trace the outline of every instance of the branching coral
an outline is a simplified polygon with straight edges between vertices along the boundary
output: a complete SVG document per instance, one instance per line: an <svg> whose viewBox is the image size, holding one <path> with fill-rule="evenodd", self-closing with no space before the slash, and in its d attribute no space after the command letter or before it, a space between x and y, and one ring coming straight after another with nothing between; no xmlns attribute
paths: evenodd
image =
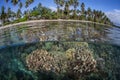
<svg viewBox="0 0 120 80"><path fill-rule="evenodd" d="M60 70L56 61L56 60L53 59L55 58L46 51L44 50L36 50L34 51L29 55L26 57L26 63L29 69L35 71L40 71L38 70L45 71L50 71L59 72Z"/></svg>
<svg viewBox="0 0 120 80"><path fill-rule="evenodd" d="M94 60L92 53L93 55L92 51L88 50L90 49L86 47L86 45L81 46L83 47L79 47L75 48L75 52L71 51L74 49L68 49L67 51L67 55L69 50L69 55L72 55L70 56L67 56L71 58L71 56L72 56L73 60L72 58L69 62L68 60L68 70L67 68L68 73L75 76L76 77L86 75L90 73L95 71L96 69L96 63L95 58Z"/></svg>
<svg viewBox="0 0 120 80"><path fill-rule="evenodd" d="M67 65L66 60L61 56L63 55L54 55L54 56L46 51L47 50L36 50L34 51L26 57L26 61L27 67L30 69L28 70L37 71L46 71L44 72L49 71L47 72L51 71L58 74L58 73L62 73L65 72L65 71L67 67Z"/></svg>
<svg viewBox="0 0 120 80"><path fill-rule="evenodd" d="M49 53L45 50L36 50L34 51L26 57L26 63L29 69L35 71L52 71L56 73L60 73L63 72L69 74L67 75L72 75L79 78L79 77L84 76L90 73L95 71L96 69L96 62L93 56L93 52L88 48L88 44L86 43L79 43L77 47L71 48L66 51L65 54L59 55L58 56L59 52L57 55L57 51L56 54L54 56ZM65 57L62 57L63 56Z"/></svg>

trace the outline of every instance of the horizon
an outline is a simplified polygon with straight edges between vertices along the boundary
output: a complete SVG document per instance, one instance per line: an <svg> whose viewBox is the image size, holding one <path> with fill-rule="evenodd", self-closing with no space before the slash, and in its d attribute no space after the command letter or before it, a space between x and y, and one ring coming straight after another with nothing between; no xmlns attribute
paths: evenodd
<svg viewBox="0 0 120 80"><path fill-rule="evenodd" d="M104 12L111 21L115 24L120 26L120 6L119 5L120 1L118 0L113 0L115 1L111 0L107 1L107 0L106 1L102 0L95 0L97 1L91 0L79 0L80 4L83 2L84 4L85 2L85 8L86 10L89 6L93 11L93 9L98 10L100 10ZM34 2L27 7L29 8L25 8L25 4L22 5L24 6L21 8L22 14L25 10L30 9L32 9L40 3L44 6L49 8L53 10L54 11L58 10L57 9L56 7L57 7L55 3L54 4L54 0L34 0ZM0 7L5 6L6 9L9 7L14 11L16 12L18 9L19 8L18 5L15 6L9 2L7 3L6 4L5 0L1 0L3 1L0 1ZM22 3L24 3L24 2L24 0L21 0ZM79 7L78 8L79 10Z"/></svg>

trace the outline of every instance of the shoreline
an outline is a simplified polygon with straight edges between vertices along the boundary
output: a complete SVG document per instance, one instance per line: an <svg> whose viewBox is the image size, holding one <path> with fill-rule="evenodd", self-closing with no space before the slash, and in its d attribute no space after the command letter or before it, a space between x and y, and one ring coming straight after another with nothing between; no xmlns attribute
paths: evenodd
<svg viewBox="0 0 120 80"><path fill-rule="evenodd" d="M56 19L54 20L31 20L23 22L16 23L3 26L0 27L0 29L8 28L9 27L21 25L26 24L32 23L45 22L49 22L54 21L52 22L59 21L63 21L76 22L81 22L85 23L85 22L89 23L93 23L101 25L109 26L113 26L111 25L106 24L95 22L82 20L68 20L60 19Z"/></svg>

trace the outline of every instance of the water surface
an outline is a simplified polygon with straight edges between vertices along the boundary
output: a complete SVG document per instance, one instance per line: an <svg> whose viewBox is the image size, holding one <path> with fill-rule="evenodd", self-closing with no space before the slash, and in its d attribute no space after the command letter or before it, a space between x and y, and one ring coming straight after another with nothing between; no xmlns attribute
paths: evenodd
<svg viewBox="0 0 120 80"><path fill-rule="evenodd" d="M56 22L45 22L33 23L27 24L10 27L8 28L0 29L0 80L80 80L120 80L120 32L120 28L114 27L115 26L110 26L100 25L92 23L70 22L57 21L59 22L54 21ZM52 65L55 67L44 66L46 67L40 66L39 67L40 63L44 65ZM28 64L27 61L31 61ZM56 67L58 71L55 71ZM95 68L91 67L95 66ZM31 58L28 57L30 56Z"/></svg>
<svg viewBox="0 0 120 80"><path fill-rule="evenodd" d="M72 22L63 22L57 21L59 22L53 21L55 22L44 22L34 23L34 26L32 23L30 24L15 26L3 29L0 30L0 46L16 44L25 43L37 42L42 41L79 41L96 42L101 42L113 44L120 45L120 28L117 28L113 26L109 27L109 26L94 24L95 23L90 23Z"/></svg>

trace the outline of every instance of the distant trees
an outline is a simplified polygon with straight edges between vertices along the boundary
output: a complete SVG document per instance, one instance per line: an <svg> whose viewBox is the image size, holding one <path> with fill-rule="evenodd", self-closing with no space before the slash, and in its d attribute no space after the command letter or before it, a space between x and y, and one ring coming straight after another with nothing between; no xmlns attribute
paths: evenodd
<svg viewBox="0 0 120 80"><path fill-rule="evenodd" d="M11 16L11 8L8 8L7 11L6 15L7 17L7 21Z"/></svg>
<svg viewBox="0 0 120 80"><path fill-rule="evenodd" d="M82 4L80 5L79 1L77 0L54 0L57 6L57 13L56 11L57 15L58 18L69 19L76 19L85 20L97 22L107 24L111 24L111 22L103 12L98 10L93 10L89 7L86 11L85 8L85 4L84 3L80 3ZM79 4L80 6L80 10L77 10L77 9L79 6ZM62 9L60 13L60 8L61 6L63 10ZM62 15L63 16L60 15L61 13ZM71 9L69 8L72 7Z"/></svg>
<svg viewBox="0 0 120 80"><path fill-rule="evenodd" d="M104 15L106 14L101 11L97 10L93 10L92 14L92 18L93 20L91 21L102 23L107 24L111 24L111 21L106 17L108 16Z"/></svg>
<svg viewBox="0 0 120 80"><path fill-rule="evenodd" d="M74 14L73 12L74 19L77 19L77 9L76 11L78 4L79 6L79 4L78 0L74 0L72 4L74 8Z"/></svg>
<svg viewBox="0 0 120 80"><path fill-rule="evenodd" d="M86 11L85 4L83 2L80 4L79 0L54 0L55 5L56 3L57 11L53 11L50 9L44 6L40 3L32 9L30 11L27 7L35 1L33 0L26 0L25 3L26 11L23 12L23 14L21 10L23 6L23 2L22 4L21 0L4 0L8 3L9 1L14 5L12 6L18 5L19 7L17 11L15 12L13 12L9 7L6 11L4 5L1 9L0 16L0 18L4 24L7 21L12 21L13 23L15 19L15 22L30 20L35 19L69 19L86 20L96 22L107 24L111 24L111 22L107 16L106 17L105 13L99 10L92 10L89 6Z"/></svg>
<svg viewBox="0 0 120 80"><path fill-rule="evenodd" d="M83 2L81 5L81 14L85 14L85 4Z"/></svg>
<svg viewBox="0 0 120 80"><path fill-rule="evenodd" d="M18 4L19 0L11 0L11 4L12 2L14 6L15 5Z"/></svg>
<svg viewBox="0 0 120 80"><path fill-rule="evenodd" d="M6 18L7 15L5 11L5 7L3 5L1 8L1 13L0 18L2 21L2 23L5 23L5 21L7 17Z"/></svg>
<svg viewBox="0 0 120 80"><path fill-rule="evenodd" d="M66 17L63 18L69 18L69 4L70 6L69 2L65 1L67 2L65 2L64 13Z"/></svg>
<svg viewBox="0 0 120 80"><path fill-rule="evenodd" d="M33 0L26 0L25 5L26 8L35 1Z"/></svg>
<svg viewBox="0 0 120 80"><path fill-rule="evenodd" d="M59 18L60 6L60 1L62 0L54 0L54 1L57 6L57 18Z"/></svg>
<svg viewBox="0 0 120 80"><path fill-rule="evenodd" d="M86 17L85 4L83 2L80 7L81 10L79 18L81 20L85 20L86 18Z"/></svg>
<svg viewBox="0 0 120 80"><path fill-rule="evenodd" d="M65 3L64 0L60 0L59 5L60 3L60 11L59 15L60 13L60 18L63 18L64 16L64 12L62 8L63 8Z"/></svg>
<svg viewBox="0 0 120 80"><path fill-rule="evenodd" d="M21 0L6 0L4 1L8 3L10 1L14 6L18 4L22 7L22 3ZM28 6L35 1L33 0L25 0L25 2Z"/></svg>
<svg viewBox="0 0 120 80"><path fill-rule="evenodd" d="M87 19L88 21L92 21L92 11L90 7L87 9Z"/></svg>
<svg viewBox="0 0 120 80"><path fill-rule="evenodd" d="M19 3L19 8L21 9L23 6L22 2Z"/></svg>
<svg viewBox="0 0 120 80"><path fill-rule="evenodd" d="M16 14L16 18L19 18L17 19L21 18L22 13L20 9L19 8Z"/></svg>
<svg viewBox="0 0 120 80"><path fill-rule="evenodd" d="M11 21L13 22L14 19L16 22L17 18L18 20L23 16L21 10L22 6L23 8L23 2L22 4L21 0L4 0L7 4L8 2L13 4L13 6L14 6L18 5L19 7L17 11L15 12L12 11L11 8L9 8L6 10L4 6L1 8L0 14L0 18L3 24L7 23ZM33 0L25 0L25 7L27 7L35 1ZM26 20L27 20L27 19L26 18Z"/></svg>
<svg viewBox="0 0 120 80"><path fill-rule="evenodd" d="M30 11L30 16L31 14L30 18L33 19L50 19L52 15L52 10L48 8L41 5L41 3L39 3L36 7L32 8L34 9Z"/></svg>

